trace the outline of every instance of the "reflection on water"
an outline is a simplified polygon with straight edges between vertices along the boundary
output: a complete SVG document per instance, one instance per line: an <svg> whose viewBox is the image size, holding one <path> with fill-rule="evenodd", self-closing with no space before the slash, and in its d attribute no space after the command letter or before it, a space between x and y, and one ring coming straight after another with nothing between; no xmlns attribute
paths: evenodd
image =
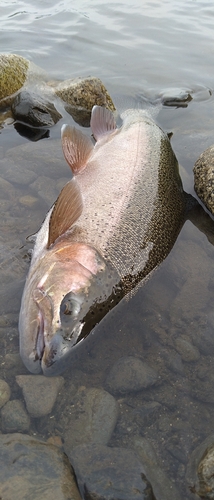
<svg viewBox="0 0 214 500"><path fill-rule="evenodd" d="M74 361L70 371L65 373L65 386L52 414L39 419L32 419L30 432L46 438L53 433L65 438L70 409L68 399L81 386L107 389L107 376L120 357L137 356L158 372L155 384L137 392L115 393L120 409L117 425L109 443L113 446L133 447L134 440L140 437L148 440L156 448L158 464L164 474L167 498L167 478L176 482L179 498L195 498L188 490L185 477L192 450L214 432L213 358L214 354L213 329L213 302L214 282L213 245L189 220L184 226L171 253L151 281L128 303L124 302L101 323L96 334ZM213 33L212 24L214 10L212 2L193 1L129 2L107 3L101 0L88 2L55 1L31 2L1 2L1 51L21 54L47 70L52 78L66 78L91 74L101 78L116 102L119 94L124 96L143 95L150 99L162 96L177 98L183 92L193 96L187 107L163 107L157 117L158 123L168 132L173 134L171 141L181 166L181 174L185 190L193 194L193 165L200 153L213 143L213 97L212 61ZM56 149L52 141L59 138L61 122L51 129L49 137L34 145L16 132L12 123L6 119L0 133L0 195L1 221L0 246L1 250L0 273L0 326L1 366L0 377L7 380L12 390L12 400L21 397L13 378L18 374L26 373L17 356L18 348L17 323L22 287L29 265L29 243L24 239L30 234L36 232L45 214L69 176L59 142ZM66 119L71 123L73 119L67 114Z"/></svg>

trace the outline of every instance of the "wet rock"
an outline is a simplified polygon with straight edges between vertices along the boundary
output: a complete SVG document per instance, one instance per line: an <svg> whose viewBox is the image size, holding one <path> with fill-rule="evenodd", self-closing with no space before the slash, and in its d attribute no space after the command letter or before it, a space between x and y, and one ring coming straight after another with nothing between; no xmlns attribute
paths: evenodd
<svg viewBox="0 0 214 500"><path fill-rule="evenodd" d="M140 359L132 356L128 356L119 359L112 368L109 373L106 380L106 386L109 391L113 394L124 394L128 392L137 392L147 388L153 385L157 381L158 377L158 373L146 363L141 361Z"/></svg>
<svg viewBox="0 0 214 500"><path fill-rule="evenodd" d="M205 499L214 500L214 434L212 434L198 446L195 449L192 453L187 467L186 478L187 483L192 492L197 493L197 495Z"/></svg>
<svg viewBox="0 0 214 500"><path fill-rule="evenodd" d="M181 497L175 485L170 480L160 466L160 462L156 455L155 451L153 447L149 441L145 438L141 437L136 437L132 444L143 464L144 469L146 477L152 486L154 495L156 500L182 500L183 497Z"/></svg>
<svg viewBox="0 0 214 500"><path fill-rule="evenodd" d="M196 192L198 196L207 208L214 214L214 173L213 175L214 169L214 145L212 145L202 153L196 162L193 169L194 175L194 187Z"/></svg>
<svg viewBox="0 0 214 500"><path fill-rule="evenodd" d="M2 177L8 181L19 184L23 185L27 185L31 183L36 179L37 175L32 171L26 168L17 162L15 160L15 156L13 161L11 158L10 160L5 157L3 160L0 160L0 169L2 173Z"/></svg>
<svg viewBox="0 0 214 500"><path fill-rule="evenodd" d="M74 397L70 409L70 419L69 424L64 434L65 450L68 453L76 446L80 444L94 442L98 444L107 444L111 437L117 421L119 408L117 403L112 395L102 389L92 388L87 389L83 388L80 388Z"/></svg>
<svg viewBox="0 0 214 500"><path fill-rule="evenodd" d="M30 419L21 401L19 400L13 400L7 402L1 411L2 427L2 432L27 432L30 427Z"/></svg>
<svg viewBox="0 0 214 500"><path fill-rule="evenodd" d="M200 401L204 402L205 403L214 403L214 375L211 371L204 380L197 381L197 384L195 381L191 384L192 396Z"/></svg>
<svg viewBox="0 0 214 500"><path fill-rule="evenodd" d="M4 380L0 379L0 408L2 408L8 400L9 401L11 393L9 385Z"/></svg>
<svg viewBox="0 0 214 500"><path fill-rule="evenodd" d="M183 361L190 362L198 361L200 357L200 354L197 348L198 347L193 346L186 338L181 337L176 339L175 343L175 347L179 354L180 354Z"/></svg>
<svg viewBox="0 0 214 500"><path fill-rule="evenodd" d="M92 444L79 446L69 454L70 461L74 469L82 497L91 500L144 500L154 500L151 485L145 476L145 472L143 467L135 452L131 450L123 448L109 448L106 446Z"/></svg>
<svg viewBox="0 0 214 500"><path fill-rule="evenodd" d="M13 102L11 107L14 118L24 123L34 127L51 127L59 121L62 116L56 109L53 103L48 101L48 99L37 93L33 92L33 90L28 91L24 89L17 94Z"/></svg>
<svg viewBox="0 0 214 500"><path fill-rule="evenodd" d="M87 77L85 78L77 78L69 80L66 80L58 84L55 90L55 94L63 100L67 104L66 109L72 116L75 121L81 125L86 126L90 126L90 118L92 107L95 105L103 106L115 112L115 108L111 98L101 80L95 77Z"/></svg>
<svg viewBox="0 0 214 500"><path fill-rule="evenodd" d="M29 61L21 56L14 54L0 54L0 79L1 83L0 92L0 100L4 99L14 93L22 87L27 77L27 73L29 68Z"/></svg>
<svg viewBox="0 0 214 500"><path fill-rule="evenodd" d="M18 385L22 388L23 394L28 412L32 417L37 418L42 417L50 413L54 405L59 392L62 387L64 383L63 377L59 377L47 378L41 375L18 375L16 378Z"/></svg>
<svg viewBox="0 0 214 500"><path fill-rule="evenodd" d="M54 498L58 500L81 500L71 467L66 456L62 453L58 447L45 443L27 435L17 434L7 434L5 435L0 435L0 496L2 500L42 500L40 499L51 500Z"/></svg>

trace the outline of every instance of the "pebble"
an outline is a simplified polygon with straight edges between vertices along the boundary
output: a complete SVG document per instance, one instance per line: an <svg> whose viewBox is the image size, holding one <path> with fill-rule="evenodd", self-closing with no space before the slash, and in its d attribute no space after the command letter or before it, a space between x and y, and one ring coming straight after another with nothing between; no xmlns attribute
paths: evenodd
<svg viewBox="0 0 214 500"><path fill-rule="evenodd" d="M194 362L199 360L200 356L199 350L188 341L187 339L181 337L176 339L175 343L175 347L177 351L180 355L183 361L188 362Z"/></svg>
<svg viewBox="0 0 214 500"><path fill-rule="evenodd" d="M32 417L37 418L43 417L51 412L57 398L58 394L64 383L64 377L57 377L47 378L41 375L19 375L16 377L16 381L21 388L22 388L23 394L28 412Z"/></svg>
<svg viewBox="0 0 214 500"><path fill-rule="evenodd" d="M115 448L94 444L78 446L74 451L69 454L70 461L74 470L82 497L88 500L154 500L154 498L151 485L145 476L144 468L137 455L133 450L122 448Z"/></svg>
<svg viewBox="0 0 214 500"><path fill-rule="evenodd" d="M1 408L8 402L10 398L11 392L9 385L4 380L0 379L0 408Z"/></svg>
<svg viewBox="0 0 214 500"><path fill-rule="evenodd" d="M107 444L110 439L118 419L119 406L114 397L104 390L96 388L80 388L74 397L70 409L70 420L65 432L64 433L65 451L68 453L76 446L80 444L92 442L100 444Z"/></svg>
<svg viewBox="0 0 214 500"><path fill-rule="evenodd" d="M109 391L113 394L121 395L126 393L133 392L137 392L147 388L153 385L157 381L158 377L158 373L146 363L142 361L138 358L131 356L120 358L113 366L108 375L106 381L106 386Z"/></svg>
<svg viewBox="0 0 214 500"><path fill-rule="evenodd" d="M81 498L68 460L64 453L57 447L38 440L28 435L16 433L14 434L4 434L0 435L0 497L3 500L24 500L28 499L39 500L43 499L48 500L81 500Z"/></svg>
<svg viewBox="0 0 214 500"><path fill-rule="evenodd" d="M27 432L30 427L30 420L29 416L26 411L23 404L20 400L13 400L7 402L4 406L1 411L2 429L3 432Z"/></svg>
<svg viewBox="0 0 214 500"><path fill-rule="evenodd" d="M19 198L19 203L24 206L30 208L34 208L35 206L38 202L38 198L35 197L30 195L26 195Z"/></svg>

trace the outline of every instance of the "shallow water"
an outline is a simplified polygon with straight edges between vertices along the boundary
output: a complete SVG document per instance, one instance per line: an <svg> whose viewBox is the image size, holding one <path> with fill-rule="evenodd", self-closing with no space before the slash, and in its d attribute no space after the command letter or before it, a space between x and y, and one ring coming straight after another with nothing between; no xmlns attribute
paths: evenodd
<svg viewBox="0 0 214 500"><path fill-rule="evenodd" d="M51 79L64 79L79 76L94 75L101 78L116 104L131 103L133 97L140 105L143 97L154 103L161 97L181 99L178 105L162 106L156 119L163 129L173 133L171 142L180 164L184 189L194 195L192 168L200 153L213 143L213 50L214 36L213 27L214 9L212 1L174 1L148 2L140 0L120 2L90 1L12 1L1 1L0 17L1 23L1 51L23 55L47 71ZM203 233L189 221L184 226L171 253L151 281L127 304L122 302L114 313L109 315L100 326L96 338L65 375L67 381L74 379L80 385L102 387L110 369L120 356L139 355L159 372L160 384L121 401L121 416L110 443L113 446L129 446L135 435L141 435L149 439L155 446L161 466L169 478L175 482L182 498L194 498L185 479L186 468L191 451L214 430L213 358L214 354L213 330L214 248ZM6 195L4 186L1 187L1 212L0 313L1 376L13 383L16 367L11 374L5 355L18 352L17 321L21 294L29 263L27 252L31 245L24 239L37 230L47 210L70 174L64 162L59 143L58 168L43 173L42 156L40 165L34 163L35 149L29 150L29 170L53 179L53 185L46 181L47 200L27 186L12 181L13 191ZM18 134L10 120L5 120L0 131L0 154L3 159L10 149L23 144L34 144ZM146 423L139 417L142 405L153 400L161 404L161 411ZM46 144L51 157L51 140L60 138L61 120L50 132L50 139L42 139L42 148ZM52 432L47 421L32 425L32 432L45 437ZM179 339L189 342L195 349L189 361ZM28 208L20 199L29 194L39 199L32 208ZM176 354L180 355L181 365L176 365ZM184 101L188 93L193 98L188 102ZM26 373L19 366L17 373ZM68 114L67 119L71 124L72 120ZM14 150L9 154L14 159ZM15 387L13 396L17 396Z"/></svg>

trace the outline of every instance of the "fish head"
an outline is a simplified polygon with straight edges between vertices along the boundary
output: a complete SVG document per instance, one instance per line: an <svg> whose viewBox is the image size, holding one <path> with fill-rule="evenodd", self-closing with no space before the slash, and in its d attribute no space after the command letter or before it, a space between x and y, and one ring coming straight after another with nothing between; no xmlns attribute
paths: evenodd
<svg viewBox="0 0 214 500"><path fill-rule="evenodd" d="M95 249L87 245L74 243L61 248L60 244L55 248L53 254L47 253L35 270L33 275L30 279L23 296L19 322L20 340L20 353L26 367L33 373L42 373L48 375L57 375L66 369L69 364L71 351L91 332L98 321L95 314L99 309L101 304L105 303L111 295L115 285L118 280L117 273L104 260Z"/></svg>

